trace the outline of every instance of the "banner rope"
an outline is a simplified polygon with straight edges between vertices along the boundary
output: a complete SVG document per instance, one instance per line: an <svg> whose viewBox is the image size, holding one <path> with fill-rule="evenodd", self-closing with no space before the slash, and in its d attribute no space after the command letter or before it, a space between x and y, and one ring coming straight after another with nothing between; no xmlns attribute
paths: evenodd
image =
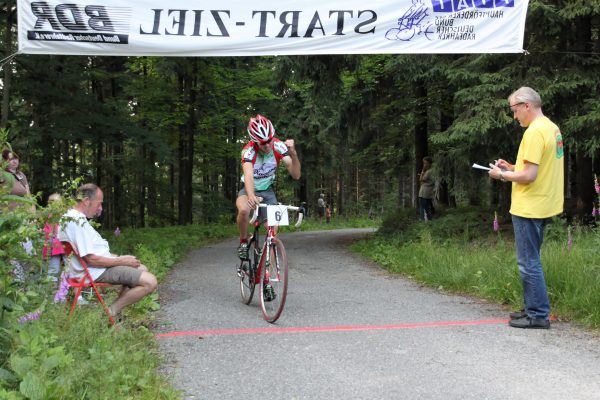
<svg viewBox="0 0 600 400"><path fill-rule="evenodd" d="M19 54L22 52L18 51L9 56L4 58L1 60L0 61L0 69L4 68L4 66L10 62L14 58Z"/></svg>
<svg viewBox="0 0 600 400"><path fill-rule="evenodd" d="M9 63L12 59L20 53L19 51L18 51L5 58L1 60L0 61L0 69L2 69L3 68L5 64Z"/></svg>

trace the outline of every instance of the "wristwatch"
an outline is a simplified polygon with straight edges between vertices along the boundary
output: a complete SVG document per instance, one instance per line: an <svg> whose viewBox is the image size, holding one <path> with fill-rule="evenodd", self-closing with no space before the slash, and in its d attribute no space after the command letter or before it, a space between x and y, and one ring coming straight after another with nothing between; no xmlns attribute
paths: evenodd
<svg viewBox="0 0 600 400"><path fill-rule="evenodd" d="M502 169L500 172L500 179L502 182L506 182L506 181L503 175L504 171Z"/></svg>

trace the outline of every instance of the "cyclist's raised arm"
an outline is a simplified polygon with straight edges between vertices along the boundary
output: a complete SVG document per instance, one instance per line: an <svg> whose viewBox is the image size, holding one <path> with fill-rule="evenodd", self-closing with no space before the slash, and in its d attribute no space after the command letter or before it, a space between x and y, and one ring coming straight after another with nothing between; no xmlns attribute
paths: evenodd
<svg viewBox="0 0 600 400"><path fill-rule="evenodd" d="M289 139L284 142L288 149L288 154L283 160L288 171L290 175L293 179L298 180L301 176L301 164L296 151L295 144L293 139Z"/></svg>

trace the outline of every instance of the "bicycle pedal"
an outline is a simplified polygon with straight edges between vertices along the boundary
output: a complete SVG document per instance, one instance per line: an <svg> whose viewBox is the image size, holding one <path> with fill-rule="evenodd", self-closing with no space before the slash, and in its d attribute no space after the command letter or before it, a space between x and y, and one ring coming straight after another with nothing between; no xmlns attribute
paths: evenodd
<svg viewBox="0 0 600 400"><path fill-rule="evenodd" d="M246 274L248 272L248 268L247 268L246 264L242 264L244 265L237 265L236 268L237 274L239 278L243 277L245 271Z"/></svg>

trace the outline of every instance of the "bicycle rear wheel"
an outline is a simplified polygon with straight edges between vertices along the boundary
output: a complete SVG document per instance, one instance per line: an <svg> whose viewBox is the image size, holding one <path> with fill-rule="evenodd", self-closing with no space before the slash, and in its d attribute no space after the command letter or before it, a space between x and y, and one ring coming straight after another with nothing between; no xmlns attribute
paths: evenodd
<svg viewBox="0 0 600 400"><path fill-rule="evenodd" d="M254 277L254 272L251 261L247 260L241 260L238 269L238 275L240 279L240 292L243 304L249 304L251 301L254 293L255 287Z"/></svg>
<svg viewBox="0 0 600 400"><path fill-rule="evenodd" d="M254 295L254 289L256 286L256 270L260 257L260 250L258 243L257 235L255 234L249 244L248 255L249 260L240 260L240 265L238 268L238 275L240 278L240 293L242 296L242 302L245 304L250 304Z"/></svg>
<svg viewBox="0 0 600 400"><path fill-rule="evenodd" d="M273 323L279 318L283 310L286 300L288 280L288 265L286 252L282 242L274 238L268 250L270 254L268 266L266 261L262 272L260 294L260 303L264 319L268 322Z"/></svg>

